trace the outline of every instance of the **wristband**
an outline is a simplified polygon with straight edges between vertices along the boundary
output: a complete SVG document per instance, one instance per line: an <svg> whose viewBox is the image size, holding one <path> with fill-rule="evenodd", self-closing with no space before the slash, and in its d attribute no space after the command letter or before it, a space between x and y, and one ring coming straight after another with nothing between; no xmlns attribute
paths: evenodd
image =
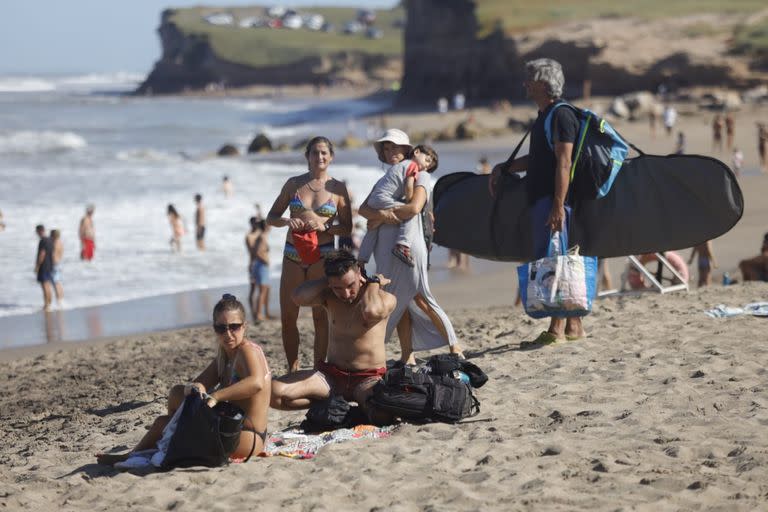
<svg viewBox="0 0 768 512"><path fill-rule="evenodd" d="M366 282L370 284L371 283L382 284L378 275L374 275L372 276L366 276Z"/></svg>

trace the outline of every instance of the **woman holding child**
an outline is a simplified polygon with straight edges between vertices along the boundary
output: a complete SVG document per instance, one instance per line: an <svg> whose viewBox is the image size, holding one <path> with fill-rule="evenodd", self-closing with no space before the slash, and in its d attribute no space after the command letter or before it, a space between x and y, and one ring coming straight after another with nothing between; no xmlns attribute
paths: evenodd
<svg viewBox="0 0 768 512"><path fill-rule="evenodd" d="M105 465L123 461L140 451L155 448L171 418L184 401L185 396L196 390L207 395L207 405L213 407L217 401L228 401L240 407L247 415L236 450L231 454L230 458L245 458L263 451L267 433L267 420L271 391L271 372L261 347L245 338L247 326L245 308L233 295L225 294L213 309L213 327L217 340L218 350L216 356L191 384L176 385L171 388L168 398L168 414L158 417L144 436L132 451L126 454L97 454L97 461Z"/></svg>
<svg viewBox="0 0 768 512"><path fill-rule="evenodd" d="M280 284L280 302L283 344L287 359L289 373L299 370L298 350L299 336L297 325L299 307L291 300L291 293L303 282L324 277L323 260L327 253L334 250L334 235L349 237L351 233L352 219L349 196L345 184L329 176L329 168L334 156L334 145L326 137L315 137L308 142L305 152L309 172L288 179L267 215L267 224L276 227L288 227ZM321 307L313 308L314 336L314 364L324 360L328 343L328 328L326 312ZM282 217L287 209L290 216Z"/></svg>
<svg viewBox="0 0 768 512"><path fill-rule="evenodd" d="M390 166L360 207L359 213L369 220L368 228L371 233L375 230L372 252L376 262L376 271L392 280L386 290L397 296L397 305L390 318L387 327L386 340L390 337L396 326L400 340L403 362L414 363L413 350L428 350L447 345L452 353L462 354L454 330L449 319L429 290L427 267L428 251L424 237L423 222L420 214L426 203L431 189L429 174L437 168L437 156L433 149L426 146L412 147L406 133L391 128L373 144L380 161ZM365 239L361 247L361 260L367 261L368 252Z"/></svg>

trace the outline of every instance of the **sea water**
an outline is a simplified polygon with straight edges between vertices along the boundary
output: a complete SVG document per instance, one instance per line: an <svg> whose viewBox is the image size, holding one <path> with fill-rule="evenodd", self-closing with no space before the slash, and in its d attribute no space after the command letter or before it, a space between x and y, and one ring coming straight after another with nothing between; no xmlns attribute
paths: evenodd
<svg viewBox="0 0 768 512"><path fill-rule="evenodd" d="M41 309L43 297L33 271L38 240L34 229L37 224L60 230L64 248L62 268L66 310L179 292L246 284L248 259L243 241L257 203L265 215L287 178L306 171L302 150L295 150L277 162L261 157L216 158L212 154L224 143L234 144L243 152L254 135L261 132L278 141L295 141L319 134L336 140L350 130L366 132L365 123L355 123L354 118L386 108L385 100L329 100L321 98L247 99L243 98L133 97L124 95L144 78L136 73L71 76L0 76L0 206L6 227L0 234L0 316L21 315ZM354 165L337 158L330 174L346 181L354 197L365 197L382 171L372 156L370 165ZM96 257L91 263L79 260L78 226L87 204L95 204ZM206 252L196 250L194 238L194 194L202 194L207 216ZM170 251L171 230L165 211L173 203L184 219L187 229L179 255ZM268 237L272 256L271 277L275 285L280 275L285 229L273 229ZM234 195L225 198L221 185L225 175L234 185Z"/></svg>

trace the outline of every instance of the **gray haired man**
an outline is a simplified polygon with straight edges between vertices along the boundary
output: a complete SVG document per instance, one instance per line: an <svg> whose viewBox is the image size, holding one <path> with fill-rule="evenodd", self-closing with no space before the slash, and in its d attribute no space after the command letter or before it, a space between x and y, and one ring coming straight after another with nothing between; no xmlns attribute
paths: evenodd
<svg viewBox="0 0 768 512"><path fill-rule="evenodd" d="M511 162L498 164L494 167L489 184L491 195L495 195L495 188L502 173L527 172L526 183L531 214L534 254L537 259L546 256L552 233L559 232L561 245L568 248L568 223L571 209L564 204L568 190L572 151L578 132L579 124L573 111L568 108L558 108L553 114L551 131L554 144L554 151L546 140L544 121L554 106L561 98L565 81L561 64L551 59L543 58L530 61L525 64L526 77L524 83L527 97L538 106L538 116L532 128L529 154ZM543 345L565 340L577 340L585 335L580 318L552 317L549 328L532 341L522 343L521 347L533 345Z"/></svg>

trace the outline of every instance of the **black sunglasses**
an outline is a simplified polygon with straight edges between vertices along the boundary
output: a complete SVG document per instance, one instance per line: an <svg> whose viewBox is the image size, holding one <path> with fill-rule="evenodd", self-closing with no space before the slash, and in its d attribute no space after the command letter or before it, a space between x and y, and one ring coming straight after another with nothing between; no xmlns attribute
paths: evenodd
<svg viewBox="0 0 768 512"><path fill-rule="evenodd" d="M239 331L242 327L244 323L231 323L229 324L214 324L213 327L214 331L219 334L224 334L228 330L234 333Z"/></svg>

